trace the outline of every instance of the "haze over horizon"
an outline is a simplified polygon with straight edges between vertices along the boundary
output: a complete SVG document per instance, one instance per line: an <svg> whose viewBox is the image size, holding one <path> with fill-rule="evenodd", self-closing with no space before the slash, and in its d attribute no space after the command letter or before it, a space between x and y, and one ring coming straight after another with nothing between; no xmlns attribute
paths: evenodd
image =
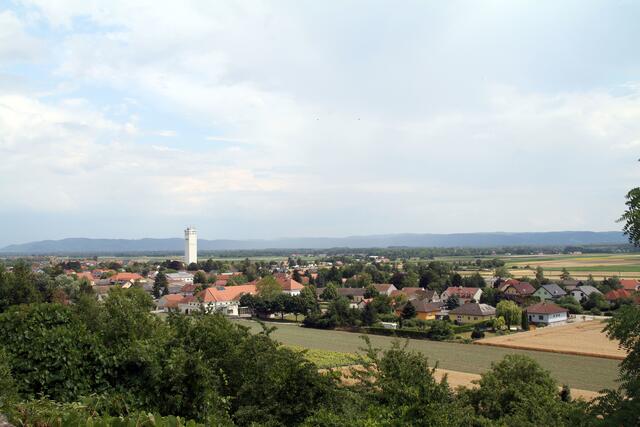
<svg viewBox="0 0 640 427"><path fill-rule="evenodd" d="M0 5L0 245L74 236L105 238L180 237L184 226L193 224L210 239L271 239L283 236L343 236L402 233L453 233L493 231L619 230L615 221L624 210L624 194L640 180L640 57L638 53L640 2L573 1L402 2L392 9L383 1L316 2L306 1L215 3L194 1L175 3L17 0Z"/></svg>

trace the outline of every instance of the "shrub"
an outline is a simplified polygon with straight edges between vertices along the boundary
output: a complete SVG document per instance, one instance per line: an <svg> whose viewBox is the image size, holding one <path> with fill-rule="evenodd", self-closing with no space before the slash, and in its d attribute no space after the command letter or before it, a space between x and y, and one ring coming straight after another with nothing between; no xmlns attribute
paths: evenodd
<svg viewBox="0 0 640 427"><path fill-rule="evenodd" d="M484 331L478 329L474 329L471 334L471 338L476 339L480 339L485 337L485 335Z"/></svg>

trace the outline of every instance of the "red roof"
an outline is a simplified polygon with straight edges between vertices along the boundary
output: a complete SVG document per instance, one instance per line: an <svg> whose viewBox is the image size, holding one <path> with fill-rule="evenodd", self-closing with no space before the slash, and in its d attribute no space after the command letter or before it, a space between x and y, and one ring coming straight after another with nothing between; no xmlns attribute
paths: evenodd
<svg viewBox="0 0 640 427"><path fill-rule="evenodd" d="M461 298L473 298L480 288L470 287L448 287L444 292L450 296L456 295Z"/></svg>
<svg viewBox="0 0 640 427"><path fill-rule="evenodd" d="M114 275L108 279L112 282L118 282L123 281L121 282L141 280L144 278L142 276L136 273L121 272Z"/></svg>
<svg viewBox="0 0 640 427"><path fill-rule="evenodd" d="M568 310L553 303L549 302L543 302L527 307L526 310L527 313L536 314L554 314L559 313L568 312Z"/></svg>
<svg viewBox="0 0 640 427"><path fill-rule="evenodd" d="M284 292L285 291L299 291L303 289L304 287L303 285L293 279L280 276L277 276L276 279L278 283L282 286Z"/></svg>
<svg viewBox="0 0 640 427"><path fill-rule="evenodd" d="M529 283L527 282L519 282L515 283L512 283L503 289L505 290L509 288L509 287L513 287L516 291L518 295L530 295L534 293L536 289Z"/></svg>
<svg viewBox="0 0 640 427"><path fill-rule="evenodd" d="M256 294L256 285L237 285L239 286L219 287L211 287L204 290L197 295L201 298L203 302L227 302L237 300L244 294Z"/></svg>
<svg viewBox="0 0 640 427"><path fill-rule="evenodd" d="M90 282L94 282L94 278L91 272L79 272L81 273L76 273L76 277L79 279L85 278L86 279Z"/></svg>
<svg viewBox="0 0 640 427"><path fill-rule="evenodd" d="M640 284L637 279L620 279L620 283L624 289L632 291L638 290L638 287Z"/></svg>
<svg viewBox="0 0 640 427"><path fill-rule="evenodd" d="M159 302L159 305L164 307L167 308L175 308L177 307L179 303L181 303L184 297L182 295L176 294L170 294L162 297L161 298Z"/></svg>
<svg viewBox="0 0 640 427"><path fill-rule="evenodd" d="M625 289L620 289L616 290L612 290L606 293L604 298L610 301L611 301L623 298L629 298L633 295L632 294L631 292Z"/></svg>
<svg viewBox="0 0 640 427"><path fill-rule="evenodd" d="M180 291L180 292L185 293L191 293L195 291L197 285L190 283L183 285L182 287Z"/></svg>

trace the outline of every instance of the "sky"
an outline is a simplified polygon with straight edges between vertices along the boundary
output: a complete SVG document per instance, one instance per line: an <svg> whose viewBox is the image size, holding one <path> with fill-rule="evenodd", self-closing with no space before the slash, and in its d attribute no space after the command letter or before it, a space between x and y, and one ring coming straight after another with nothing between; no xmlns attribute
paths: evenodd
<svg viewBox="0 0 640 427"><path fill-rule="evenodd" d="M262 1L0 0L0 245L66 237L132 238L181 236L186 225L194 225L202 238L258 238L498 231L618 230L626 192L640 181L640 2L614 0L538 1L342 1L292 0Z"/></svg>

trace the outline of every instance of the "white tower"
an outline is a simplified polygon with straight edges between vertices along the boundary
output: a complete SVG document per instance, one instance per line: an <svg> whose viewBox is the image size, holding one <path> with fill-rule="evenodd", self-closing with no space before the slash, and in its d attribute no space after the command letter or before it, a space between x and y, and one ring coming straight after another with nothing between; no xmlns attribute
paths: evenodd
<svg viewBox="0 0 640 427"><path fill-rule="evenodd" d="M196 229L192 227L188 227L184 232L185 236L185 255L184 253L185 263L187 266L192 263L197 263L197 234Z"/></svg>

